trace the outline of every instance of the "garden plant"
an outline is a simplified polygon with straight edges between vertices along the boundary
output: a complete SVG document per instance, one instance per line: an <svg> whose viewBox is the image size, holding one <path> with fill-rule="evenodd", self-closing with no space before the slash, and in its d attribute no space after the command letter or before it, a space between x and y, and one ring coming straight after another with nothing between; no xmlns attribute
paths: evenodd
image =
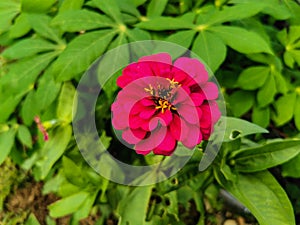
<svg viewBox="0 0 300 225"><path fill-rule="evenodd" d="M207 225L227 224L293 225L300 224L300 10L300 2L296 0L0 0L0 225L68 225L86 224L105 225Z"/></svg>

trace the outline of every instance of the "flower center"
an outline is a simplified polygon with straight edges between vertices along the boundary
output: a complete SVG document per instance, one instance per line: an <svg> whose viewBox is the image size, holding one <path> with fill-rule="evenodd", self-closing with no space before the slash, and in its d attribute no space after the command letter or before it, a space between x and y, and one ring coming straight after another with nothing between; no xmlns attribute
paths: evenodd
<svg viewBox="0 0 300 225"><path fill-rule="evenodd" d="M168 78L167 79L165 79L169 81L169 85L166 87L161 86L163 85L157 84L157 86L155 89L150 83L148 88L144 88L144 90L150 94L155 97L154 100L156 105L158 105L154 108L158 109L161 109L161 112L164 113L166 109L167 110L177 110L176 107L172 106L172 104L171 104L174 99L174 92L177 88L181 86L181 84L173 79L172 80Z"/></svg>
<svg viewBox="0 0 300 225"><path fill-rule="evenodd" d="M170 104L168 100L162 99L160 98L157 102L157 106L154 108L159 109L161 109L161 112L164 113L166 109L170 110L173 109L171 110L176 110L176 108Z"/></svg>

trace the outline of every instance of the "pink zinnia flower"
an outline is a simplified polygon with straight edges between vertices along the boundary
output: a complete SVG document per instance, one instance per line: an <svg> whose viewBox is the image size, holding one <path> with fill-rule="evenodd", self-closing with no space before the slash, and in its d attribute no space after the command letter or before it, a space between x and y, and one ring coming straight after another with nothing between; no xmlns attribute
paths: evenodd
<svg viewBox="0 0 300 225"><path fill-rule="evenodd" d="M112 123L115 129L122 130L122 138L129 144L134 145L135 152L145 155L153 151L154 154L171 155L176 148L178 140L188 148L192 149L203 140L208 140L213 129L213 125L217 122L221 115L216 100L218 96L218 89L216 84L208 81L208 73L203 64L198 60L185 57L178 58L172 66L172 60L170 55L166 53L161 53L140 58L138 62L130 64L123 70L122 74L117 80L117 85L122 89L118 94L116 100L111 107L113 115L112 119Z"/></svg>

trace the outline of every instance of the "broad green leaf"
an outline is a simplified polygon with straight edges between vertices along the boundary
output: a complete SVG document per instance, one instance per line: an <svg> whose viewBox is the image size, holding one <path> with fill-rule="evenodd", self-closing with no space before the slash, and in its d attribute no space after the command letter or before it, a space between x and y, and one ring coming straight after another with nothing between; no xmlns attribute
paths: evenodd
<svg viewBox="0 0 300 225"><path fill-rule="evenodd" d="M144 224L146 217L147 210L152 190L152 186L148 185L149 186L142 186L136 187L128 195L123 197L119 203L117 210L118 215L120 216L118 225L133 225ZM140 210L135 210L138 209Z"/></svg>
<svg viewBox="0 0 300 225"><path fill-rule="evenodd" d="M191 45L193 40L196 33L196 31L192 30L188 30L186 31L179 31L167 37L164 41L174 43L178 45L182 46L182 48L168 48L168 53L171 55L173 59L175 59L184 54ZM154 53L159 52L164 52L166 48L166 43L164 42L158 42L156 45L155 49L153 51Z"/></svg>
<svg viewBox="0 0 300 225"><path fill-rule="evenodd" d="M150 33L144 30L137 28L133 28L135 29L127 29L126 32L125 32L128 38L129 42L136 42L132 45L130 45L130 50L132 55L134 53L137 57L138 58L143 56L148 55L152 53L152 49L150 45L145 45L144 42L140 42L138 41L149 40L151 39L151 37Z"/></svg>
<svg viewBox="0 0 300 225"><path fill-rule="evenodd" d="M62 41L59 33L58 30L57 30L50 26L51 19L52 18L44 14L28 14L28 20L31 26L36 33L43 37L47 39L49 39L57 43L64 45L64 41Z"/></svg>
<svg viewBox="0 0 300 225"><path fill-rule="evenodd" d="M257 125L244 120L232 117L221 117L220 122L219 120L220 126L221 128L216 130L212 137L211 137L214 142L228 142L248 135L262 133L268 133L268 130L265 129ZM223 125L221 124L225 124L225 126Z"/></svg>
<svg viewBox="0 0 300 225"><path fill-rule="evenodd" d="M279 93L284 94L286 94L288 91L287 82L284 77L283 74L282 74L276 70L275 70L271 71L271 72L274 77L276 85L276 87Z"/></svg>
<svg viewBox="0 0 300 225"><path fill-rule="evenodd" d="M64 156L62 161L63 163L63 171L66 178L70 183L75 185L78 186L83 186L84 182L82 168L70 159Z"/></svg>
<svg viewBox="0 0 300 225"><path fill-rule="evenodd" d="M48 208L50 211L50 216L56 218L65 216L69 214L75 213L81 206L88 197L89 195L87 192L83 192L83 191L67 197L59 200L48 206Z"/></svg>
<svg viewBox="0 0 300 225"><path fill-rule="evenodd" d="M1 132L0 135L0 165L1 165L9 154L14 144L15 134L15 130L16 129L12 128L7 131Z"/></svg>
<svg viewBox="0 0 300 225"><path fill-rule="evenodd" d="M7 0L9 1L1 1L0 4L0 19L1 17L0 24L0 35L9 29L11 22L16 15L20 12L21 8L21 6L19 2L17 1L11 1Z"/></svg>
<svg viewBox="0 0 300 225"><path fill-rule="evenodd" d="M226 57L226 47L223 41L219 37L215 35L210 32L205 31L201 31L203 32L200 32L195 40L192 49L193 53L194 52L204 60L208 65L211 69L212 71L216 71L220 66L222 64Z"/></svg>
<svg viewBox="0 0 300 225"><path fill-rule="evenodd" d="M46 0L48 1L42 0L21 0L22 10L22 11L26 12L35 13L40 13L47 12L56 1L57 0Z"/></svg>
<svg viewBox="0 0 300 225"><path fill-rule="evenodd" d="M258 106L260 107L264 107L268 105L274 101L275 94L277 93L276 86L276 84L273 76L271 75L269 75L266 81L262 87L259 90L257 94L257 98Z"/></svg>
<svg viewBox="0 0 300 225"><path fill-rule="evenodd" d="M266 53L273 54L272 50L267 42L255 32L246 30L246 29L240 27L228 26L212 26L214 27L209 27L209 30L211 30L221 37L225 42L226 44L235 50L239 52L247 54L252 53L264 52Z"/></svg>
<svg viewBox="0 0 300 225"><path fill-rule="evenodd" d="M0 123L5 122L15 110L16 107L24 94L25 93L22 93L16 96L9 95L11 96L7 97L4 95L0 96L0 109L1 107L0 114Z"/></svg>
<svg viewBox="0 0 300 225"><path fill-rule="evenodd" d="M37 38L31 38L29 39L24 39L20 41L6 49L2 54L5 58L10 59L18 59L34 55L38 53L45 52L53 50L54 50L59 47L43 39Z"/></svg>
<svg viewBox="0 0 300 225"><path fill-rule="evenodd" d="M270 108L268 107L261 108L257 106L254 106L252 110L252 114L251 117L253 122L258 125L265 128L269 125L270 121Z"/></svg>
<svg viewBox="0 0 300 225"><path fill-rule="evenodd" d="M34 117L35 116L39 114L40 110L38 106L38 101L36 98L34 91L32 89L26 96L22 105L21 112L21 116L23 121L25 125L29 126L32 124Z"/></svg>
<svg viewBox="0 0 300 225"><path fill-rule="evenodd" d="M61 13L60 13L52 20L51 25L60 27L61 30L65 32L69 32L84 31L92 29L108 27L114 26L114 23L107 16L87 10L71 10Z"/></svg>
<svg viewBox="0 0 300 225"><path fill-rule="evenodd" d="M26 221L25 225L40 225L39 221L37 219L33 213L32 212Z"/></svg>
<svg viewBox="0 0 300 225"><path fill-rule="evenodd" d="M26 126L22 125L19 125L18 127L17 136L21 143L25 145L29 148L32 148L32 138L31 134L29 130Z"/></svg>
<svg viewBox="0 0 300 225"><path fill-rule="evenodd" d="M295 107L294 112L294 116L295 124L298 130L300 130L300 94L298 94L296 100L294 107Z"/></svg>
<svg viewBox="0 0 300 225"><path fill-rule="evenodd" d="M285 192L272 175L267 171L264 171L255 173L251 174L238 174L237 181L235 184L230 182L222 184L225 188L227 190L232 194L242 203L247 207L256 218L260 225L295 225L293 209L289 200Z"/></svg>
<svg viewBox="0 0 300 225"><path fill-rule="evenodd" d="M296 101L296 93L290 93L292 94L288 94L281 96L278 100L277 99L273 105L275 110L275 111L272 115L272 119L276 124L277 126L281 126L283 125L292 119L294 114L294 108Z"/></svg>
<svg viewBox="0 0 300 225"><path fill-rule="evenodd" d="M157 31L168 30L187 29L191 29L195 27L195 25L179 18L169 17L156 17L148 20L146 21L141 22L135 26L142 29Z"/></svg>
<svg viewBox="0 0 300 225"><path fill-rule="evenodd" d="M27 16L25 13L21 13L15 20L14 24L11 27L9 31L9 37L12 38L17 38L21 37L26 34L30 31L31 27L28 21Z"/></svg>
<svg viewBox="0 0 300 225"><path fill-rule="evenodd" d="M290 18L292 14L284 2L285 1L270 0L266 0L262 1L258 0L231 0L231 3L236 3L242 5L246 8L251 7L251 5L256 4L254 5L259 5L264 8L263 9L262 12L266 14L270 15L279 20L284 20Z"/></svg>
<svg viewBox="0 0 300 225"><path fill-rule="evenodd" d="M8 67L8 73L4 76L0 78L0 84L2 85L4 92L12 94L19 94L23 92L31 90L33 87L36 79L40 74L48 65L58 53L56 52L51 52L49 53L42 54L34 57L26 58L15 63L10 64Z"/></svg>
<svg viewBox="0 0 300 225"><path fill-rule="evenodd" d="M300 166L299 168L300 162L300 152L298 155L282 165L282 174L285 178L286 177L300 178Z"/></svg>
<svg viewBox="0 0 300 225"><path fill-rule="evenodd" d="M118 5L116 2L116 0L105 1L101 0L92 0L93 3L102 11L107 15L111 17L113 19L119 24L122 24L122 18L119 6Z"/></svg>
<svg viewBox="0 0 300 225"><path fill-rule="evenodd" d="M299 152L300 140L286 140L284 141L276 141L257 147L243 149L235 151L231 154L230 158L235 161L235 169L242 172L255 172L264 170L281 164L291 159L296 156Z"/></svg>
<svg viewBox="0 0 300 225"><path fill-rule="evenodd" d="M246 8L244 4L240 4L233 6L229 7L225 7L221 10L214 13L208 17L207 21L205 21L205 25L209 25L227 22L235 20L239 20L253 16L259 12L264 8L261 4L248 4Z"/></svg>
<svg viewBox="0 0 300 225"><path fill-rule="evenodd" d="M72 120L72 115L73 105L75 94L75 88L71 82L65 82L62 86L61 92L58 100L57 113L57 117L66 123L70 123Z"/></svg>
<svg viewBox="0 0 300 225"><path fill-rule="evenodd" d="M36 167L35 168L35 172L37 175L36 179L45 179L55 162L61 157L65 150L70 140L72 132L71 126L69 125L65 125L67 126L61 126L56 129L50 134L49 139L40 150L39 155L40 153L40 159L35 163Z"/></svg>
<svg viewBox="0 0 300 225"><path fill-rule="evenodd" d="M70 80L79 74L84 72L91 64L94 60L98 57L106 50L107 46L111 41L115 34L115 32L110 30L102 30L100 31L96 31L84 34L77 37L72 40L58 58L52 65L52 73L56 75L57 80L62 81Z"/></svg>
<svg viewBox="0 0 300 225"><path fill-rule="evenodd" d="M97 198L98 191L97 191L92 194L90 194L77 211L73 213L72 218L72 225L76 225L81 222L80 221L80 220L88 217L91 212L91 210L93 206L96 196Z"/></svg>
<svg viewBox="0 0 300 225"><path fill-rule="evenodd" d="M246 91L240 90L242 91L236 91L231 95L228 97L228 101L230 105L230 107L234 115L234 116L239 117L246 113L247 112L251 109L255 101L255 96L253 92Z"/></svg>
<svg viewBox="0 0 300 225"><path fill-rule="evenodd" d="M168 2L168 0L151 0L149 4L148 3L147 12L147 17L149 17L149 18L161 16Z"/></svg>
<svg viewBox="0 0 300 225"><path fill-rule="evenodd" d="M238 79L238 86L245 90L254 90L259 88L263 86L270 73L270 68L265 66L254 66L252 67L248 67L247 69L243 70Z"/></svg>
<svg viewBox="0 0 300 225"><path fill-rule="evenodd" d="M53 74L51 73L51 69L47 69L50 67L48 67L41 78L38 81L37 90L36 88L35 94L35 98L38 102L38 106L39 110L47 110L48 106L55 100L59 93L61 87L61 83L55 82Z"/></svg>
<svg viewBox="0 0 300 225"><path fill-rule="evenodd" d="M131 15L133 15L138 18L142 17L141 16L140 12L139 11L136 7L136 5L135 5L133 0L117 0L117 4L119 5L121 11ZM125 14L121 15L124 16L124 15Z"/></svg>
<svg viewBox="0 0 300 225"><path fill-rule="evenodd" d="M70 10L77 10L81 9L82 5L83 7L84 1L85 0L64 0L59 8L59 11L60 13L63 12Z"/></svg>

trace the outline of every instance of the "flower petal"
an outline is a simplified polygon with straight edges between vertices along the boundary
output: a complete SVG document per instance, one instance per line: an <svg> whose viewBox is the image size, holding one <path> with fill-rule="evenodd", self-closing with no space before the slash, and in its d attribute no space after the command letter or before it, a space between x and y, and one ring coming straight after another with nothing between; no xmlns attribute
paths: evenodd
<svg viewBox="0 0 300 225"><path fill-rule="evenodd" d="M175 61L174 66L182 70L186 73L191 77L195 79L195 80L198 84L202 84L208 81L208 73L204 65L198 59L194 59L186 57L182 57L180 58L179 58Z"/></svg>
<svg viewBox="0 0 300 225"><path fill-rule="evenodd" d="M129 129L125 130L122 134L122 137L127 143L132 144L136 144L145 138L145 137L147 133L147 132L141 129L136 129L134 130Z"/></svg>
<svg viewBox="0 0 300 225"><path fill-rule="evenodd" d="M164 155L168 156L172 154L176 147L177 142L171 134L172 133L168 130L165 136L165 137L159 146L158 146L153 150L154 154Z"/></svg>
<svg viewBox="0 0 300 225"><path fill-rule="evenodd" d="M216 84L212 82L209 82L207 83L203 86L201 87L206 99L209 100L213 100L218 98L218 88Z"/></svg>
<svg viewBox="0 0 300 225"><path fill-rule="evenodd" d="M198 144L202 141L202 133L200 131L199 127L195 126L189 126L188 135L185 139L181 141L183 145L187 147L188 148L192 149Z"/></svg>

